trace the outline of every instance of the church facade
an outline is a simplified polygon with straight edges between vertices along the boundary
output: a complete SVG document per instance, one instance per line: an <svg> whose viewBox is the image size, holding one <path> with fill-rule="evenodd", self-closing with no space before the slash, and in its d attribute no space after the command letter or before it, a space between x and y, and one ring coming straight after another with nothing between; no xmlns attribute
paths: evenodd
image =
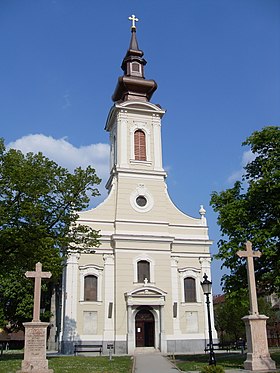
<svg viewBox="0 0 280 373"><path fill-rule="evenodd" d="M108 198L96 208L80 212L78 223L88 225L101 232L100 247L96 248L94 253L80 253L74 250L70 251L65 270L63 286L62 329L60 338L61 352L72 354L77 343L102 345L102 352L107 355L109 344L113 345L113 353L118 354L132 354L137 347L154 347L163 353L203 351L208 340L207 311L201 285L205 273L211 280L210 261L210 244L204 207L199 210L199 218L190 217L179 210L172 202L167 192L166 175L162 163L161 122L165 112L160 106L151 103L151 97L157 87L156 81L144 79L145 60L137 42L135 22L133 22L129 48L122 62L123 76L119 77L113 97L114 104L109 113L105 128L110 137L111 155L111 173L107 184ZM213 327L213 310L211 304L211 315Z"/></svg>

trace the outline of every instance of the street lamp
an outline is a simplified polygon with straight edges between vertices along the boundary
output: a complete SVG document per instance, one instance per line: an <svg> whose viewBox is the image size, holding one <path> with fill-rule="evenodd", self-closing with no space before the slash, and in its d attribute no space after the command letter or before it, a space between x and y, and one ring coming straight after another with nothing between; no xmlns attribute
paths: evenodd
<svg viewBox="0 0 280 373"><path fill-rule="evenodd" d="M216 361L213 346L212 331L211 326L210 307L210 303L209 296L211 293L212 282L208 280L208 277L205 273L203 277L205 279L204 280L201 284L203 291L203 292L206 296L206 300L208 319L209 339L209 365L216 365Z"/></svg>

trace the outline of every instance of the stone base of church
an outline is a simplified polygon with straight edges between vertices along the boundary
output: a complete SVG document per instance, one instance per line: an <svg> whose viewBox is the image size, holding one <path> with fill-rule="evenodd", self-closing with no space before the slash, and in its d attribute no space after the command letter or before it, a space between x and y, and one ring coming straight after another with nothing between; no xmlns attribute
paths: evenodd
<svg viewBox="0 0 280 373"><path fill-rule="evenodd" d="M187 353L204 352L205 346L205 340L199 339L189 339L187 340L168 340L167 343L167 352L168 354L179 353Z"/></svg>
<svg viewBox="0 0 280 373"><path fill-rule="evenodd" d="M244 364L244 369L248 370L256 371L263 370L269 371L277 369L275 363L271 358L268 349L267 336L266 325L266 321L269 317L262 315L250 315L242 318L245 324L246 329L247 345L248 350L247 354L247 358Z"/></svg>
<svg viewBox="0 0 280 373"><path fill-rule="evenodd" d="M164 349L163 353L171 354L176 353L203 352L205 348L205 339L189 339L187 340L167 340ZM114 344L113 355L124 355L129 353L132 354L134 353L134 350L129 352L128 347L127 341L115 341ZM62 341L61 346L60 353L67 355L74 355L74 347L75 343L81 343L81 341ZM113 341L94 341L94 344L102 344L103 348L102 351L102 355L109 355L109 351L107 348L107 344L111 344ZM96 355L100 355L97 352Z"/></svg>
<svg viewBox="0 0 280 373"><path fill-rule="evenodd" d="M60 352L63 354L68 355L72 355L74 354L75 346L76 343L82 343L89 344L91 343L97 345L102 345L102 355L109 355L109 350L107 347L108 344L114 344L114 349L112 350L113 354L118 355L123 355L127 354L127 342L125 341L118 341L114 342L110 341L82 341L76 340L78 341L62 341L60 345ZM94 353L89 353L92 355L99 355L99 352L92 352Z"/></svg>

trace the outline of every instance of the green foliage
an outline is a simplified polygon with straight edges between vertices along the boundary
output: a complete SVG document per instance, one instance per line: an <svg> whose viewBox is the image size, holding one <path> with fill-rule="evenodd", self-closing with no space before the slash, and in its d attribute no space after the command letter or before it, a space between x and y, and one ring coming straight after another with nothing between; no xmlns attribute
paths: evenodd
<svg viewBox="0 0 280 373"><path fill-rule="evenodd" d="M96 176L94 169L89 166L84 170L79 167L72 173L47 158L41 153L36 154L30 153L26 155L15 149L6 150L3 139L0 139L0 305L2 309L0 313L0 322L9 319L12 324L17 325L31 316L33 287L32 281L25 278L24 273L28 270L34 270L36 262L40 261L43 266L43 270L52 272L52 283L55 284L59 281L62 270L62 263L67 254L67 249L73 245L78 246L81 251L86 247L99 246L98 232L88 227L74 224L78 217L77 212L87 207L91 196L99 195L95 185L100 183L100 179Z"/></svg>
<svg viewBox="0 0 280 373"><path fill-rule="evenodd" d="M49 363L49 368L54 370L57 373L130 373L132 372L133 361L130 356L114 356L111 362L108 357L85 357L79 356L75 357L71 356L59 356L57 357L52 357L48 359ZM12 354L4 352L4 353L0 360L0 373L16 373L20 368L23 356L19 354Z"/></svg>
<svg viewBox="0 0 280 373"><path fill-rule="evenodd" d="M213 191L210 204L218 215L218 221L222 236L218 243L219 251L216 257L223 260L223 266L230 269L230 274L223 276L223 283L225 291L233 294L239 294L239 290L247 287L245 261L236 255L237 250L244 249L244 244L248 239L252 242L253 248L262 252L261 258L255 261L256 278L258 284L257 288L260 294L280 292L280 258L279 254L280 244L279 240L280 230L280 126L271 126L255 132L242 144L249 145L255 157L245 168L245 173L241 181L237 181L233 187L219 193Z"/></svg>
<svg viewBox="0 0 280 373"><path fill-rule="evenodd" d="M200 372L203 373L223 373L225 372L223 367L218 365L214 366L216 365L207 365L202 368Z"/></svg>
<svg viewBox="0 0 280 373"><path fill-rule="evenodd" d="M202 370L209 361L209 354L193 354L189 355L176 355L176 366L182 371L198 371ZM231 369L238 370L243 368L244 355L237 353L222 353L220 352L216 354L216 358L217 364L227 370Z"/></svg>
<svg viewBox="0 0 280 373"><path fill-rule="evenodd" d="M246 339L245 327L244 323L241 318L244 316L249 314L249 306L248 297L243 295L239 297L239 299L228 297L226 297L224 302L219 304L214 307L215 321L215 327L218 333L220 342L222 345L229 342L234 342L241 338L244 340Z"/></svg>

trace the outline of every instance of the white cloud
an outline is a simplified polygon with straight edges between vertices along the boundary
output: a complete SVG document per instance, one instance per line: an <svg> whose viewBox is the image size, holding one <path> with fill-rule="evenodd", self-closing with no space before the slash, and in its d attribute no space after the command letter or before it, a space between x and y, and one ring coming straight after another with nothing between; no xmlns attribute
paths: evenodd
<svg viewBox="0 0 280 373"><path fill-rule="evenodd" d="M247 151L243 152L242 156L241 165L242 168L238 169L240 170L235 171L229 176L227 180L229 183L233 183L238 180L242 180L241 179L244 173L244 168L247 164L251 162L256 158L256 154L252 153L251 149Z"/></svg>
<svg viewBox="0 0 280 373"><path fill-rule="evenodd" d="M41 134L30 134L8 144L6 148L12 148L20 150L24 153L32 152L35 153L42 152L47 157L72 172L77 167L85 168L89 165L95 168L97 176L102 179L102 184L97 188L100 190L103 200L107 193L104 186L109 176L109 154L110 148L108 144L98 143L85 146L77 147L68 142L66 138L56 139L52 137Z"/></svg>

